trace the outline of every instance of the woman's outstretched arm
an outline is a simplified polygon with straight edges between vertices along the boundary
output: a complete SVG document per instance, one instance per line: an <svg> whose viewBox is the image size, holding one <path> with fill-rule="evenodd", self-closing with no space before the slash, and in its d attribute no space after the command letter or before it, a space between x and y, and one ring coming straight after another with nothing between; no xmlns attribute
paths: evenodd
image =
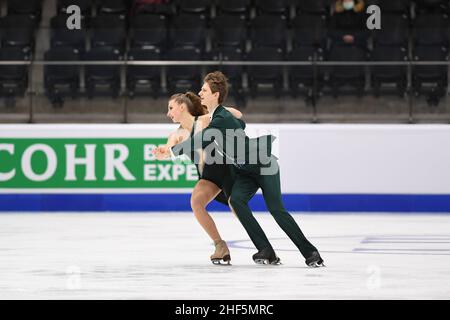
<svg viewBox="0 0 450 320"><path fill-rule="evenodd" d="M200 116L199 119L202 125L202 129L207 127L211 121L209 113L204 115ZM225 107L235 118L240 119L244 116L243 115L236 107Z"/></svg>
<svg viewBox="0 0 450 320"><path fill-rule="evenodd" d="M183 142L188 136L186 133L187 131L181 128L180 128L170 134L169 135L166 144L158 147L154 149L153 153L156 157L158 160L162 160L166 159L170 157L169 149L179 143Z"/></svg>
<svg viewBox="0 0 450 320"><path fill-rule="evenodd" d="M243 116L242 112L241 112L235 107L224 107L231 113L232 113L233 116L238 119L241 119Z"/></svg>

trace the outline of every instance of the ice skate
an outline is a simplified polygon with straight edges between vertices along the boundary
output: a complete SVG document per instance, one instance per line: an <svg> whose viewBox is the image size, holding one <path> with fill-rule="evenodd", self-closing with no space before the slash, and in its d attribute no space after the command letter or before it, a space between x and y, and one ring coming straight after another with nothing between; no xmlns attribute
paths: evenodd
<svg viewBox="0 0 450 320"><path fill-rule="evenodd" d="M219 265L221 264L225 264L230 265L231 259L230 253L227 245L225 241L221 240L219 241L215 241L215 250L214 254L210 257L213 264Z"/></svg>
<svg viewBox="0 0 450 320"><path fill-rule="evenodd" d="M264 248L253 255L253 259L256 264L265 264L276 265L281 264L279 256L278 258L272 248Z"/></svg>
<svg viewBox="0 0 450 320"><path fill-rule="evenodd" d="M321 267L325 267L324 262L319 253L320 252L314 251L311 255L311 256L306 259L305 262L309 268L310 267L314 268Z"/></svg>

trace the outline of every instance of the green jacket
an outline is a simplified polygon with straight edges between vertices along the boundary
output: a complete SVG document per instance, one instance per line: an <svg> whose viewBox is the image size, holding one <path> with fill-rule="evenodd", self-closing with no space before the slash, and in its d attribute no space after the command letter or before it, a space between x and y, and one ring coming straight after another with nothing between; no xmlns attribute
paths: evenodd
<svg viewBox="0 0 450 320"><path fill-rule="evenodd" d="M247 137L244 130L246 125L244 121L236 118L227 110L223 106L219 105L215 110L209 126L189 139L172 147L172 152L174 156L179 156L183 154L188 154L194 149L200 148L215 157L216 163L229 163L241 170L253 173L259 173L261 167L270 164L272 143L275 138L271 135L264 136L253 139Z"/></svg>

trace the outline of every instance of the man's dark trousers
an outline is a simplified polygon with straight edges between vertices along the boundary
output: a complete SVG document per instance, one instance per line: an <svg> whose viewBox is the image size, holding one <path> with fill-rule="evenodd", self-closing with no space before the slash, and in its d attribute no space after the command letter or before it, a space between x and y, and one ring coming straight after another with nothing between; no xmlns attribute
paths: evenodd
<svg viewBox="0 0 450 320"><path fill-rule="evenodd" d="M280 173L278 168L275 174L267 175L248 173L242 170L236 169L236 179L232 189L230 200L230 204L241 223L244 227L255 246L259 251L266 247L273 248L264 232L257 221L254 217L248 203L250 199L254 196L258 189L261 188L267 208L278 224L293 242L297 247L305 258L311 257L311 253L318 250L306 239L296 222L290 214L286 211L282 202L280 179ZM271 160L277 162L273 156Z"/></svg>

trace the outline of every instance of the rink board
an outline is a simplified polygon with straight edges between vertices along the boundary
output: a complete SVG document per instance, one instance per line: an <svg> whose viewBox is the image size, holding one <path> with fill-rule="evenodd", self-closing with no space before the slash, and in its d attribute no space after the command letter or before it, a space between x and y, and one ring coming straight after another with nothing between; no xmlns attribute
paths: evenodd
<svg viewBox="0 0 450 320"><path fill-rule="evenodd" d="M75 212L107 211L112 212L123 212L132 211L136 212L191 211L190 204L190 194L60 194L1 194L0 199L0 211L9 212L58 212L62 211ZM287 210L294 212L360 212L433 213L450 213L450 196L444 195L314 195L283 194L283 201ZM253 211L268 212L261 194L257 194L251 201L250 205ZM217 202L213 202L208 207L208 211L229 211L227 207Z"/></svg>
<svg viewBox="0 0 450 320"><path fill-rule="evenodd" d="M166 136L177 127L176 125L0 125L0 211L189 211L189 196L197 178L193 165L182 161L175 163L169 161L159 162L152 158L151 148L164 142ZM282 189L286 208L291 211L316 212L450 212L450 127L446 125L345 125L325 124L315 125L293 124L248 124L247 135L254 136L271 133L277 137L273 153L279 157L281 169ZM250 204L255 211L267 211L261 194L257 194ZM223 211L228 209L222 205L214 203L209 206L211 211Z"/></svg>

